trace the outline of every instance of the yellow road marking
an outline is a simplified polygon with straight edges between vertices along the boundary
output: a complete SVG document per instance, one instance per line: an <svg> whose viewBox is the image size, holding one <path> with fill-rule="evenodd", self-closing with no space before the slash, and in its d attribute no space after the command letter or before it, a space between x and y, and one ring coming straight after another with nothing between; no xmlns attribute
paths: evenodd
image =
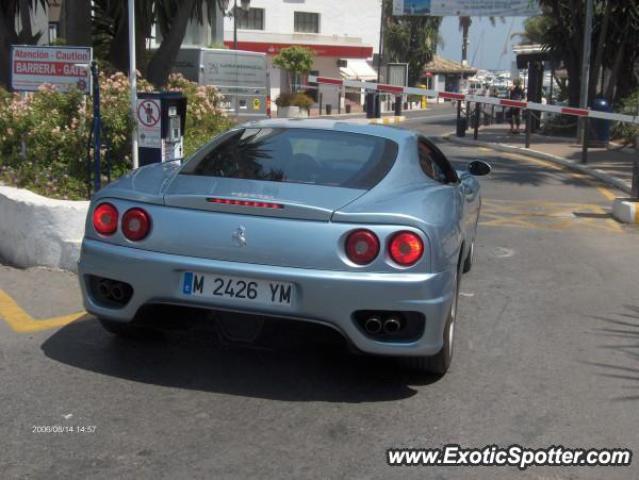
<svg viewBox="0 0 639 480"><path fill-rule="evenodd" d="M534 201L522 201L487 199L484 202L481 214L480 225L489 226L517 227L521 228L534 229L564 230L574 228L585 228L623 233L623 228L611 218L605 218L610 213L600 205L568 202Z"/></svg>
<svg viewBox="0 0 639 480"><path fill-rule="evenodd" d="M87 315L86 312L80 312L68 315L38 320L34 319L26 312L6 293L0 289L0 316L9 326L14 332L21 333L26 333L58 328L66 325Z"/></svg>
<svg viewBox="0 0 639 480"><path fill-rule="evenodd" d="M607 188L598 186L597 189L606 199L611 201L615 199L617 197L612 191Z"/></svg>

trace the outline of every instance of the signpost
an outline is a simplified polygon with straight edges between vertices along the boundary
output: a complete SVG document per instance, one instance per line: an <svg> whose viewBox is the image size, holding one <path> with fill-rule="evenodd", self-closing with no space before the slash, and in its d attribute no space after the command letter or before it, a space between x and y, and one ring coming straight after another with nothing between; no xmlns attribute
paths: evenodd
<svg viewBox="0 0 639 480"><path fill-rule="evenodd" d="M529 16L538 15L540 12L538 1L534 0L512 0L508 1L498 0L393 0L393 15L422 15L445 16Z"/></svg>
<svg viewBox="0 0 639 480"><path fill-rule="evenodd" d="M132 116L135 116L137 105L137 81L136 58L135 37L136 33L135 28L135 0L128 0L128 29L129 51L129 73L131 110ZM135 133L132 136L132 163L133 169L139 168L138 137Z"/></svg>
<svg viewBox="0 0 639 480"><path fill-rule="evenodd" d="M11 50L11 87L13 91L22 92L36 91L44 84L50 84L60 91L65 91L76 88L86 94L91 93L91 79L88 68L92 61L92 51L91 47L37 46L12 45Z"/></svg>

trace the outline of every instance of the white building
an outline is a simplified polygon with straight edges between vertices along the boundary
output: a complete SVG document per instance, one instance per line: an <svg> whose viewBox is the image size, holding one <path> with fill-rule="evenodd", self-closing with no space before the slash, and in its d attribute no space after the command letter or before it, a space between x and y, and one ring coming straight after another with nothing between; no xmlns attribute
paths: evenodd
<svg viewBox="0 0 639 480"><path fill-rule="evenodd" d="M238 14L238 49L267 53L269 60L272 99L276 99L281 90L288 88L288 75L272 65L272 58L282 49L292 45L306 46L316 54L312 73L328 77L373 80L377 78L376 72L371 66L374 53L378 53L381 9L381 0L251 0L249 12ZM363 101L359 92L347 93L347 100L338 97L338 88L322 85L320 89L323 105L331 105L334 112L348 103L356 112ZM233 49L233 18L225 17L224 22L224 44Z"/></svg>

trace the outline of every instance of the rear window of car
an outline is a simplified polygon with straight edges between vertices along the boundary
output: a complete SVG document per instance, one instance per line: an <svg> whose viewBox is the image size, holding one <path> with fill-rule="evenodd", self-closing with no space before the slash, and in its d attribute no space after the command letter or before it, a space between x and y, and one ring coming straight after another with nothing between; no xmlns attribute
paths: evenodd
<svg viewBox="0 0 639 480"><path fill-rule="evenodd" d="M327 130L294 128L247 128L233 133L221 142L214 142L197 152L182 170L181 174L296 183L300 183L363 189L370 189L386 175L396 160L398 148L396 143L387 139L371 135Z"/></svg>

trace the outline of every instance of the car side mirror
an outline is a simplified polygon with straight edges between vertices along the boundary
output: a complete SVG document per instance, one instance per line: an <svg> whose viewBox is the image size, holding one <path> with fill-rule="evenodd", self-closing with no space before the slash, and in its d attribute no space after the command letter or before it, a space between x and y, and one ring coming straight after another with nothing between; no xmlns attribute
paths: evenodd
<svg viewBox="0 0 639 480"><path fill-rule="evenodd" d="M479 160L474 160L468 164L468 172L474 176L483 176L489 174L491 171L491 166L487 163L483 161Z"/></svg>

